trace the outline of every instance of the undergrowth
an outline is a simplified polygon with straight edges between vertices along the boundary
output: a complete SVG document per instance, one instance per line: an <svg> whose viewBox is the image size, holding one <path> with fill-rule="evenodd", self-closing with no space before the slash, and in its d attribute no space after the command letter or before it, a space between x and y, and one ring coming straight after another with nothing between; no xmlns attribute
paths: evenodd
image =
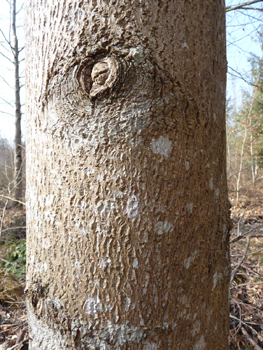
<svg viewBox="0 0 263 350"><path fill-rule="evenodd" d="M19 280L20 278L25 279L26 271L26 241L27 240L23 239L20 241L16 241L7 248L8 254L6 258L2 263L4 268L6 269L6 273L9 274L14 274Z"/></svg>

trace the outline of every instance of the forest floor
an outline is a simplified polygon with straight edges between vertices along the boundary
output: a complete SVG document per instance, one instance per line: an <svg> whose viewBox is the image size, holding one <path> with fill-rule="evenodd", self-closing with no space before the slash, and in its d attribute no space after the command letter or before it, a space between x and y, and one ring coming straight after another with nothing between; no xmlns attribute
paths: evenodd
<svg viewBox="0 0 263 350"><path fill-rule="evenodd" d="M231 213L233 224L230 237L231 263L230 305L230 321L231 349L246 350L254 349L259 350L263 350L263 190L252 189L240 192L238 205L236 202L236 198L230 194L230 200L232 204Z"/></svg>
<svg viewBox="0 0 263 350"><path fill-rule="evenodd" d="M27 317L24 292L25 284L25 270L26 246L25 242L26 234L26 223L25 210L22 208L5 206L6 202L4 203L0 202L0 206L2 210L0 217L0 226L1 230L0 239L0 350L28 350L28 336Z"/></svg>
<svg viewBox="0 0 263 350"><path fill-rule="evenodd" d="M263 190L253 189L244 191L240 194L238 206L235 196L230 194L230 200L232 204L231 212L233 223L230 238L231 260L230 311L230 350L263 350ZM3 217L0 211L0 244L0 350L28 350L28 332L25 299L23 292L25 285L25 210L18 208L7 207ZM0 202L0 208L3 212L3 207Z"/></svg>

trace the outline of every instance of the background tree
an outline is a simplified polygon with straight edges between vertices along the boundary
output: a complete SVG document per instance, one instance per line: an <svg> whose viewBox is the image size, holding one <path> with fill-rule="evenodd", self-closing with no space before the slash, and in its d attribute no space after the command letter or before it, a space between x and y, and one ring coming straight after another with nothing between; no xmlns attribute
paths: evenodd
<svg viewBox="0 0 263 350"><path fill-rule="evenodd" d="M0 137L0 188L5 188L7 184L11 184L13 180L13 149L8 141L4 138ZM10 195L11 188L10 188L8 192L9 192Z"/></svg>
<svg viewBox="0 0 263 350"><path fill-rule="evenodd" d="M27 110L27 140L28 242L28 270L27 291L31 349L179 349L228 349L229 328L228 285L229 280L227 192L225 166L225 84L226 68L225 45L225 8L222 2L196 0L179 4L175 1L77 1L69 0L48 2L28 0L26 4Z"/></svg>
<svg viewBox="0 0 263 350"><path fill-rule="evenodd" d="M17 12L16 6L17 2L16 0L7 0L10 7L10 24L9 28L0 28L0 31L2 39L0 43L1 47L0 53L11 66L15 76L13 76L14 86L2 75L2 82L7 85L7 88L11 88L14 99L8 102L5 98L1 97L2 102L10 106L14 109L14 114L5 110L0 112L10 115L15 116L15 126L14 149L14 166L13 189L13 195L16 200L21 200L22 196L22 166L23 162L22 155L21 123L22 113L20 92L22 84L19 70L22 59L20 59L20 55L23 50L23 46L19 48L19 42L17 32L17 15L21 10L21 9Z"/></svg>
<svg viewBox="0 0 263 350"><path fill-rule="evenodd" d="M258 181L263 178L261 169L263 165L262 159L263 153L263 141L262 136L263 132L262 125L263 112L262 77L262 58L253 55L250 59L251 70L249 79L253 87L249 90L243 92L242 104L238 111L236 112L230 110L231 121L228 126L228 135L233 135L227 139L232 139L232 153L228 155L228 164L232 164L231 168L228 166L229 180L230 178L229 185L231 189L237 191L237 200L238 198L238 194L242 187L250 185L251 183L255 186ZM230 143L228 147L230 149Z"/></svg>
<svg viewBox="0 0 263 350"><path fill-rule="evenodd" d="M242 99L242 90L248 90L253 84L252 80L251 80L249 59L252 53L256 55L260 55L260 41L258 39L262 29L263 20L262 19L262 0L241 2L238 0L227 0L226 3L227 48L228 70L228 80L227 85L228 94L232 99L233 108L235 113L240 106Z"/></svg>

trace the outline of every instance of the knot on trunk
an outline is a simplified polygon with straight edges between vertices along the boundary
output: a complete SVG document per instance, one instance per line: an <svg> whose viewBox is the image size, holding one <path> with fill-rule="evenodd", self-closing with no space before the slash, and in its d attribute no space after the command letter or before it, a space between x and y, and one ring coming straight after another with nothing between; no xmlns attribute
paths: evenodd
<svg viewBox="0 0 263 350"><path fill-rule="evenodd" d="M90 97L93 98L107 90L111 89L117 82L119 77L120 65L119 61L113 56L105 58L100 61L93 66L91 74L92 85L91 89L89 93Z"/></svg>

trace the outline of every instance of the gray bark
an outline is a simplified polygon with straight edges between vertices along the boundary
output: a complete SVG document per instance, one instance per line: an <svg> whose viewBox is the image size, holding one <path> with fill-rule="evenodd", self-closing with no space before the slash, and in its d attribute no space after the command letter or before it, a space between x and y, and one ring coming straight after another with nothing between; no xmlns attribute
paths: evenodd
<svg viewBox="0 0 263 350"><path fill-rule="evenodd" d="M229 319L228 294L229 271L228 236L229 213L227 206L225 124L225 77L226 73L224 1L120 0L116 1L58 0L51 1L27 0L26 32L27 82L27 212L28 234L27 293L31 350L61 349L154 350L192 349L213 350L228 349Z"/></svg>

